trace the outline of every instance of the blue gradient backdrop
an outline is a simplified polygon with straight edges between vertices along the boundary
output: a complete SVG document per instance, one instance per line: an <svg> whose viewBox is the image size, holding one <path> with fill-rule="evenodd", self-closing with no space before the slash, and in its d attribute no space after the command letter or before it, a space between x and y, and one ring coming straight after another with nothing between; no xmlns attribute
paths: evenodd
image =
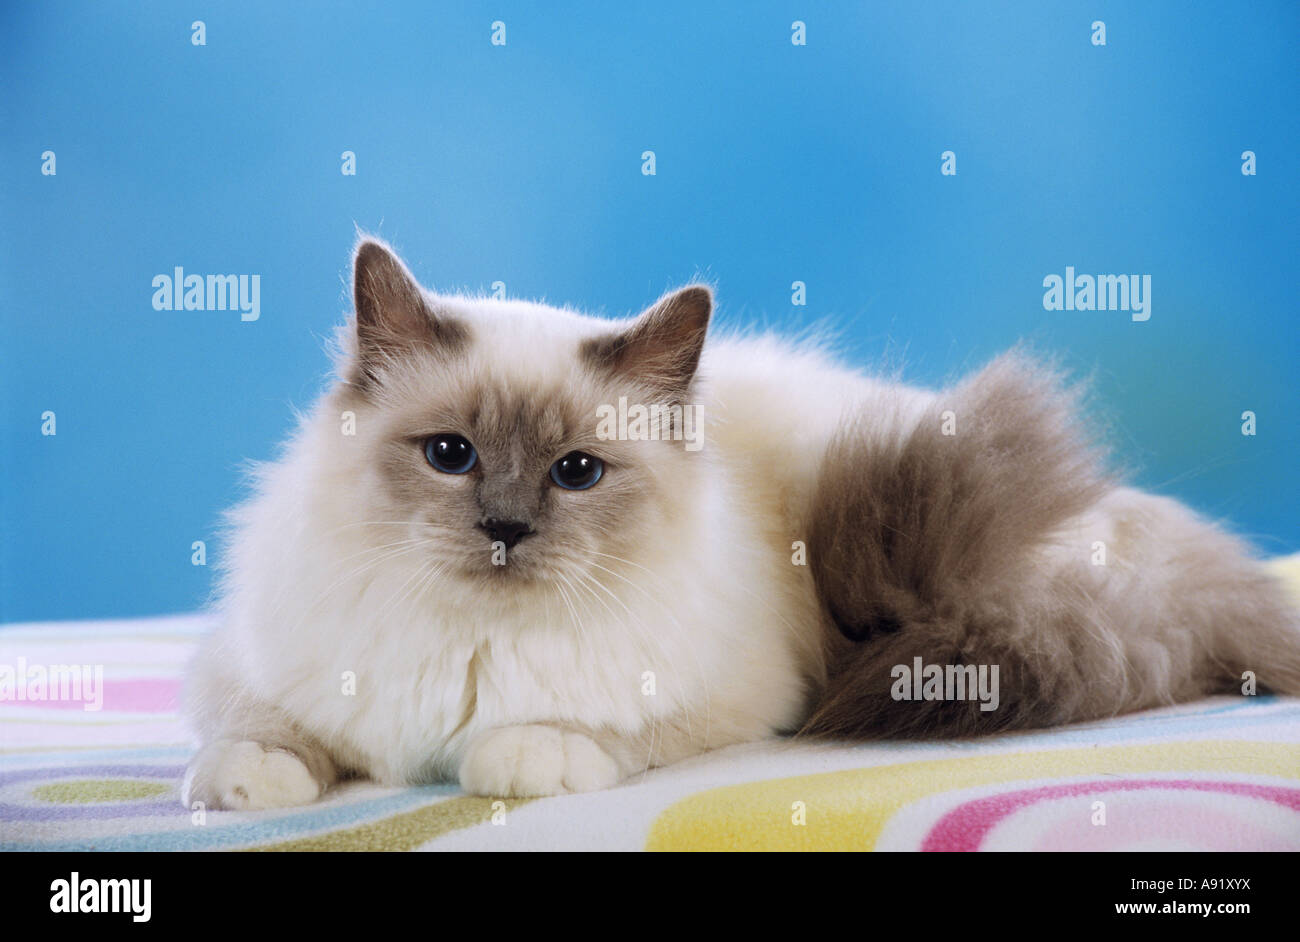
<svg viewBox="0 0 1300 942"><path fill-rule="evenodd" d="M904 365L907 378L933 384L960 374L1023 336L1096 380L1096 402L1137 481L1225 519L1269 554L1300 549L1297 398L1298 4L936 3L494 3L402 4L378 13L345 5L270 3L4 3L0 17L2 160L0 275L3 423L0 617L4 621L145 614L193 609L209 596L212 567L191 566L190 543L207 539L214 562L220 510L242 494L241 462L269 457L328 369L322 343L349 305L344 279L355 225L391 239L425 283L444 290L507 283L510 293L625 314L697 272L717 282L723 322L799 329L825 318L841 332L850 359ZM1151 274L1154 312L1145 324L1120 313L1044 311L1041 279L1070 265L1082 272ZM189 272L261 274L262 318L243 324L236 313L153 311L151 278L180 264ZM791 306L791 281L808 283L808 307ZM792 20L807 21L807 47L791 46ZM205 20L207 46L190 45L190 21ZM940 153L958 154L958 176L940 175ZM43 411L57 412L57 437L39 434ZM1258 436L1239 433L1245 409L1258 413ZM507 23L507 46L489 44L491 22ZM1092 20L1106 21L1108 45L1090 44ZM640 174L644 149L657 151L657 176ZM57 153L57 177L40 174L42 151ZM357 153L357 176L339 173L343 150ZM1258 176L1239 172L1245 149L1257 152Z"/></svg>

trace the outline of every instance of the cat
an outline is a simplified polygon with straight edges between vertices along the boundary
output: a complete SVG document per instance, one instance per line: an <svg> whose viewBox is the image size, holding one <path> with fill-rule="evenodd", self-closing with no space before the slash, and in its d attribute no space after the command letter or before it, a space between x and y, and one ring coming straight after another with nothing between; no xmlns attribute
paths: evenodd
<svg viewBox="0 0 1300 942"><path fill-rule="evenodd" d="M719 747L785 734L842 738L963 736L1081 721L1237 689L1246 670L1275 691L1300 694L1300 621L1282 589L1239 541L1172 500L1129 489L1108 472L1071 387L1023 352L1011 351L947 391L920 390L844 368L819 349L767 336L710 336L712 290L696 283L666 295L632 321L616 322L527 302L426 293L387 244L365 237L353 254L354 317L340 331L337 379L275 460L256 471L255 497L234 511L219 592L220 623L192 664L185 705L202 743L184 778L184 802L235 810L308 804L344 777L395 785L456 779L468 794L519 798L609 788L637 773ZM899 697L898 667L923 663L998 668L998 703ZM661 434L598 435L597 416L616 403L660 407ZM693 449L680 433L683 409L703 418L704 438Z"/></svg>

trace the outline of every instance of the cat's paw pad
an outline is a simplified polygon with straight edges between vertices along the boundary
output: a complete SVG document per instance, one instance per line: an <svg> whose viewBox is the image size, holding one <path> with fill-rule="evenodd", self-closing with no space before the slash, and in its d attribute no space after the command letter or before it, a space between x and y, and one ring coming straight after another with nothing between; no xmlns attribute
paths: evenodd
<svg viewBox="0 0 1300 942"><path fill-rule="evenodd" d="M253 741L220 741L209 745L196 757L188 770L183 790L183 800L188 807L198 800L213 809L240 810L261 810L310 804L321 795L322 785L297 756L287 750L270 748Z"/></svg>
<svg viewBox="0 0 1300 942"><path fill-rule="evenodd" d="M543 725L527 725L500 728L488 731L475 740L462 763L459 776L462 787L469 793L492 797L541 797L559 794L597 790L614 786L621 777L616 761L588 736Z"/></svg>

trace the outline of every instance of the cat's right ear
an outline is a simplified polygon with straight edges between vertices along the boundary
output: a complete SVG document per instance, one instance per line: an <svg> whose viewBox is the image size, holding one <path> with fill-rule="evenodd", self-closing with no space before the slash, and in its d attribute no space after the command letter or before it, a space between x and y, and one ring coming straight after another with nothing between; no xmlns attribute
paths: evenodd
<svg viewBox="0 0 1300 942"><path fill-rule="evenodd" d="M359 379L375 379L382 366L403 353L418 347L446 350L459 346L464 341L464 328L460 323L433 310L420 287L404 264L384 243L366 238L358 245L354 256L353 285L355 312L355 347Z"/></svg>

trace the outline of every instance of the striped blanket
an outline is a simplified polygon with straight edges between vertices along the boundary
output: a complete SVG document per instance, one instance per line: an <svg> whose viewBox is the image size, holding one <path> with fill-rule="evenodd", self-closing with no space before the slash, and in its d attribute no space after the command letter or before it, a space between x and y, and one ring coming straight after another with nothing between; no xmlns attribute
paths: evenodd
<svg viewBox="0 0 1300 942"><path fill-rule="evenodd" d="M175 709L184 665L208 623L202 615L124 621L27 624L0 629L0 850L432 850L643 849L1112 850L1123 849L1300 850L1300 699L1259 696L1226 697L1050 731L950 743L830 745L777 741L730 748L646 774L610 791L520 802L463 796L454 784L390 789L356 781L339 787L310 807L266 812L215 812L183 808L177 788L193 745ZM102 677L75 699L48 699L33 684L21 689L12 680L33 665L102 665ZM1300 584L1300 559L1283 561Z"/></svg>

